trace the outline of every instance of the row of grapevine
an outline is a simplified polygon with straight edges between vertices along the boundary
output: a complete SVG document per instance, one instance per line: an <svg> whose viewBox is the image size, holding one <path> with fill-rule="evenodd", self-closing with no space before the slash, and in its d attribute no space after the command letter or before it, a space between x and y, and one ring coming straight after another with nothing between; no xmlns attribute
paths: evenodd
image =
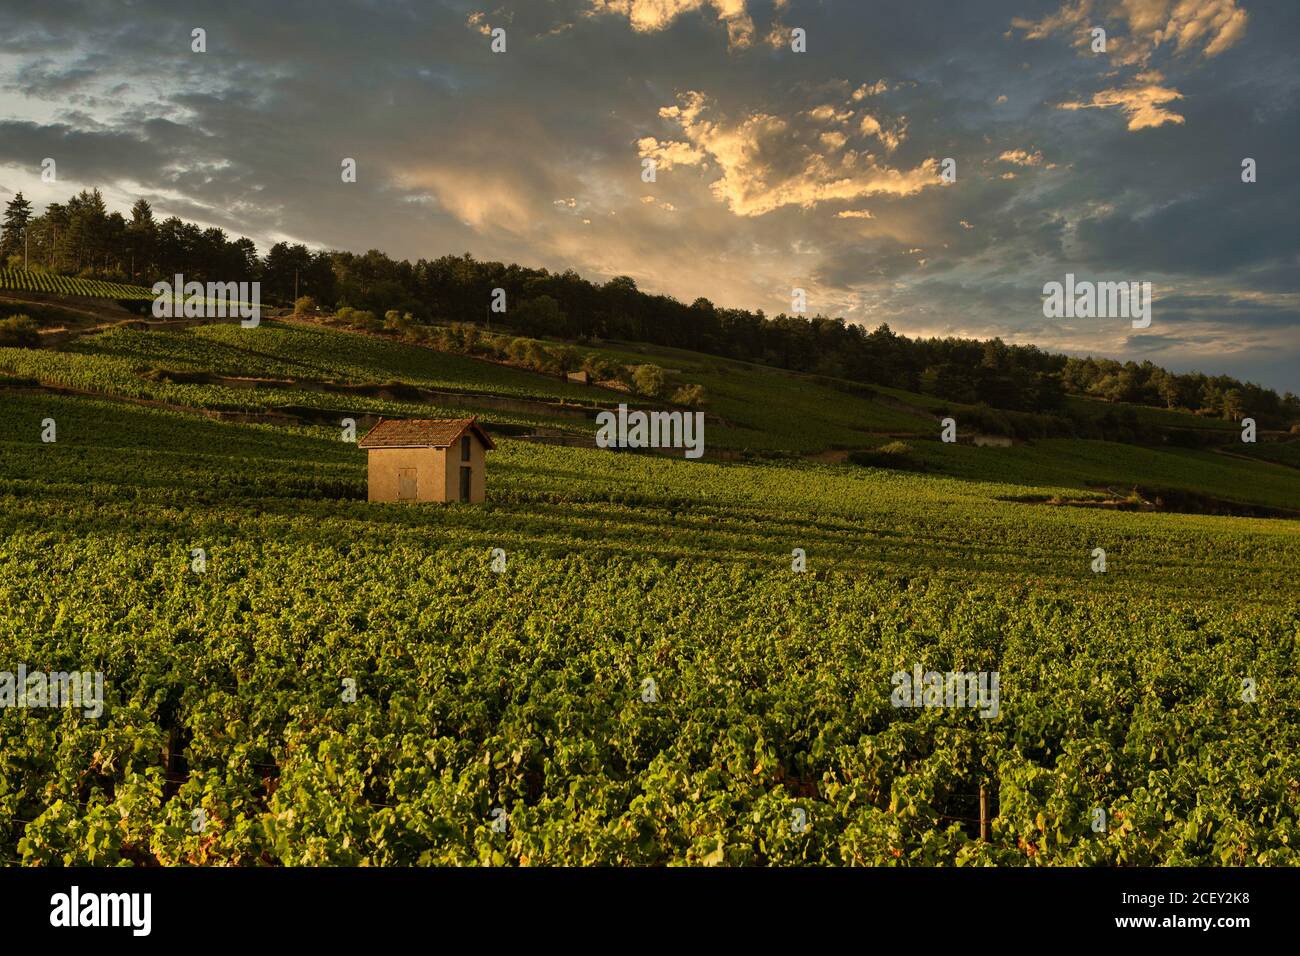
<svg viewBox="0 0 1300 956"><path fill-rule="evenodd" d="M1015 591L791 575L704 562L511 556L506 572L493 574L486 553L361 543L344 550L300 539L217 542L201 575L169 543L108 534L52 549L46 533L12 535L0 549L3 642L11 654L51 669L93 666L106 674L107 710L98 721L70 711L2 713L0 848L22 863L547 864L936 864L1297 864L1300 726L1294 719L1296 610L1188 611L1144 600L1092 605L1025 587ZM891 707L891 674L914 667L1000 672L1000 714ZM978 842L972 826L980 786L995 794L991 840ZM43 580L60 582L46 602L24 599ZM1242 700L1240 674L1258 678L1258 698ZM200 809L207 825L196 835L189 822ZM1093 829L1094 809L1105 811L1108 827ZM164 765L165 745L184 754Z"/></svg>
<svg viewBox="0 0 1300 956"><path fill-rule="evenodd" d="M152 301L155 297L151 290L145 287L67 276L54 273L7 269L0 269L0 290L28 291L52 294L132 301Z"/></svg>
<svg viewBox="0 0 1300 956"><path fill-rule="evenodd" d="M238 387L228 384L173 381L166 371L132 359L105 354L7 348L0 348L0 374L45 385L194 408L243 412L273 412L286 409L341 420L346 416L364 415L398 417L460 417L477 414L498 424L527 428L553 427L567 423L538 415L465 405L449 406L360 395L334 393L309 387L283 388L264 386Z"/></svg>

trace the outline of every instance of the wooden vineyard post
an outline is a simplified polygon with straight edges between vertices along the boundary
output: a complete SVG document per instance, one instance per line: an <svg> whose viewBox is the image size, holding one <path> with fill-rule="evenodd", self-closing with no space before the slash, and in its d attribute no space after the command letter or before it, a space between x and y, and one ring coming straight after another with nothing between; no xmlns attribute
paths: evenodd
<svg viewBox="0 0 1300 956"><path fill-rule="evenodd" d="M979 791L979 813L980 817L979 826L979 837L981 841L987 842L989 835L989 811L988 792L986 786L982 784Z"/></svg>

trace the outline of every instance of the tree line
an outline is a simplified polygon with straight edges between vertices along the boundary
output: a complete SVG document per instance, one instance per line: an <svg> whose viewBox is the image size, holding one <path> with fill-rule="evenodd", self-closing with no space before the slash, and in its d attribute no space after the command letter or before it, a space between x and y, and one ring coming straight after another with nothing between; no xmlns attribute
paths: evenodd
<svg viewBox="0 0 1300 956"><path fill-rule="evenodd" d="M287 305L305 295L329 311L345 307L383 315L394 309L425 325L467 321L578 342L619 339L676 347L841 379L922 392L951 401L1016 411L1061 412L1069 394L1181 410L1231 420L1253 415L1266 427L1283 427L1300 420L1300 400L1227 375L1175 374L1151 363L1070 357L995 339L907 338L882 325L873 330L820 314L810 317L719 307L704 297L687 304L672 297L642 292L631 277L619 276L597 284L570 270L558 272L476 259L469 253L415 261L396 260L381 252L312 251L302 244L277 243L261 258L252 240L170 217L156 221L150 204L141 198L132 206L130 219L108 210L98 189L80 192L36 216L20 193L7 204L0 240L0 262L11 268L37 268L73 275L146 285L179 274L196 281L261 281L262 301ZM496 288L506 290L506 313L492 313L489 306Z"/></svg>

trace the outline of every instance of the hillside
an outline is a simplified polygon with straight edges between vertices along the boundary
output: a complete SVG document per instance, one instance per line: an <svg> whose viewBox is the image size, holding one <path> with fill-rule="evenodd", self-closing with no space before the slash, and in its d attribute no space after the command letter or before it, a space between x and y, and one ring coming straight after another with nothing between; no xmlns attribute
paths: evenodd
<svg viewBox="0 0 1300 956"><path fill-rule="evenodd" d="M1178 510L1231 511L1234 505L1300 511L1300 475L1293 466L1295 439L1267 434L1254 446L1243 444L1233 424L1172 411L1074 399L1081 423L1126 414L1139 421L1140 435L1120 427L1126 443L1043 437L1016 440L1011 448L973 448L968 442L978 434L1055 433L1070 424L1057 417L998 412L888 387L865 388L850 382L662 347L613 342L599 347L569 347L578 355L633 366L651 362L669 370L670 381L704 386L707 456L804 456L832 462L902 440L912 451L894 460L905 470L1042 487L1139 494ZM363 424L382 415L393 417L441 417L472 414L505 434L591 445L596 411L623 403L662 403L505 364L315 322L267 319L256 329L221 323L148 332L140 319L78 336L55 350L0 349L0 375L18 383L269 423L319 425L353 417ZM956 445L939 442L940 418L954 417L960 440ZM1192 433L1203 448L1183 448L1169 438ZM868 456L873 464L888 465L892 459ZM545 340L526 340L544 348L556 346Z"/></svg>

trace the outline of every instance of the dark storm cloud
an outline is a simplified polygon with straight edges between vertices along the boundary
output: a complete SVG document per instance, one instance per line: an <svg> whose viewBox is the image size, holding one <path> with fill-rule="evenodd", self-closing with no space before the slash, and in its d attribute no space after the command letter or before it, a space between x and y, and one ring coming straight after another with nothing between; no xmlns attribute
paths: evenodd
<svg viewBox="0 0 1300 956"><path fill-rule="evenodd" d="M53 60L45 59L23 65L17 70L13 79L5 83L6 89L20 91L29 95L47 97L65 97L95 78L100 70L91 66L57 67Z"/></svg>
<svg viewBox="0 0 1300 956"><path fill-rule="evenodd" d="M38 174L41 160L46 157L55 157L60 178L74 178L85 182L106 181L132 177L141 168L159 169L169 159L157 145L137 133L78 129L62 123L40 124L27 121L0 121L0 164L32 167Z"/></svg>

